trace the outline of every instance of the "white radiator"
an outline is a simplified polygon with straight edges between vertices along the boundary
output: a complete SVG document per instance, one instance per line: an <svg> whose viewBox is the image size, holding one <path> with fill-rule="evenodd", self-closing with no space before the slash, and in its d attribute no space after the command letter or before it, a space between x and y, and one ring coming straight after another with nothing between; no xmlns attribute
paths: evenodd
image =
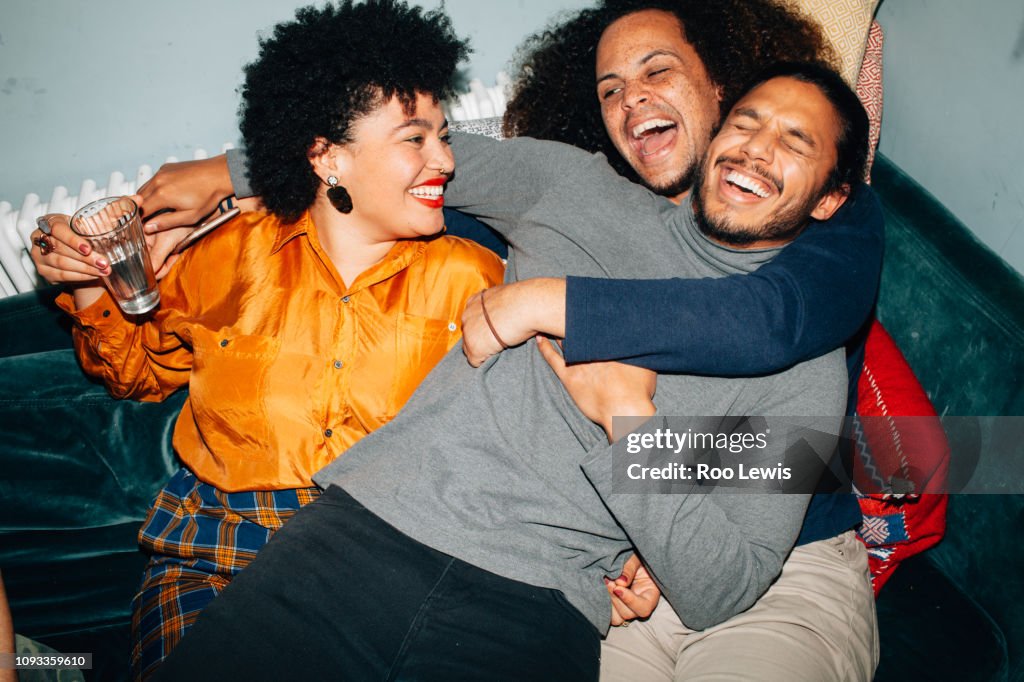
<svg viewBox="0 0 1024 682"><path fill-rule="evenodd" d="M25 196L17 209L9 201L0 201L0 298L28 291L46 284L38 278L28 252L31 247L29 235L36 227L35 220L46 213L59 213L70 214L91 201L108 196L132 194L153 175L153 168L148 165L141 165L132 178L127 178L119 171L113 171L103 186L91 178L82 182L76 194L71 194L68 188L58 185L50 191L48 200L44 202L39 194L31 193ZM444 104L449 121L462 121L500 116L504 113L508 80L504 73L499 73L494 87L485 87L479 79L471 80L468 92ZM193 159L207 158L207 152L197 148ZM220 151L232 148L232 144L225 144ZM172 157L169 162L179 160Z"/></svg>
<svg viewBox="0 0 1024 682"><path fill-rule="evenodd" d="M43 201L37 193L28 193L21 202L20 208L15 209L10 202L0 200L0 297L10 296L47 284L38 278L33 264L27 252L31 247L29 236L36 228L36 218L48 213L59 213L70 214L91 201L108 196L132 194L153 175L153 168L148 165L141 165L132 178L127 178L119 171L112 172L104 185L99 185L94 179L87 179L82 182L76 194L71 194L66 186L55 186L50 193L48 201ZM208 158L207 152L198 148L193 155L194 159ZM221 151L231 148L231 144L225 144ZM179 160L171 156L167 161L171 162Z"/></svg>

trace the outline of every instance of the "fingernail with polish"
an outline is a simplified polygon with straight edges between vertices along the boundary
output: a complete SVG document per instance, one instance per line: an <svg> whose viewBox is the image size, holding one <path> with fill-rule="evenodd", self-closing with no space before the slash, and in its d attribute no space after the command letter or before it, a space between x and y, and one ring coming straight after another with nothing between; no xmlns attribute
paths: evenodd
<svg viewBox="0 0 1024 682"><path fill-rule="evenodd" d="M89 254L91 250L88 244L86 243L81 243L78 248L80 252L84 255L89 255Z"/></svg>
<svg viewBox="0 0 1024 682"><path fill-rule="evenodd" d="M624 592L620 589L615 589L614 591L613 589L613 594L617 597L621 598Z"/></svg>
<svg viewBox="0 0 1024 682"><path fill-rule="evenodd" d="M95 263L96 267L102 270L107 269L108 265L107 261L101 258L96 260Z"/></svg>

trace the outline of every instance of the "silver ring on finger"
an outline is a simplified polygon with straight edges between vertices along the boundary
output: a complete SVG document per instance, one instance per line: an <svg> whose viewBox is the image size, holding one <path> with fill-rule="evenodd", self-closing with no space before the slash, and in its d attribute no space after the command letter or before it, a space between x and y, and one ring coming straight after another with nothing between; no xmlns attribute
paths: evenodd
<svg viewBox="0 0 1024 682"><path fill-rule="evenodd" d="M36 224L38 229L45 235L49 235L52 233L52 229L48 220L48 216L44 215L36 219Z"/></svg>

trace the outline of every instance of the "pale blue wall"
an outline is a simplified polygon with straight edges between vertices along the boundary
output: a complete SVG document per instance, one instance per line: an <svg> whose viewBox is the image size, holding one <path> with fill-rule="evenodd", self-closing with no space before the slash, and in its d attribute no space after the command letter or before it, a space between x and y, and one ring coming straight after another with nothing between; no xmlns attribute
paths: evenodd
<svg viewBox="0 0 1024 682"><path fill-rule="evenodd" d="M133 175L141 163L157 165L170 154L189 159L197 146L216 153L223 142L236 141L237 93L242 65L256 57L257 32L294 15L294 8L313 2L297 0L0 0L0 197L17 205L28 192L41 193L45 202L54 184L67 184L74 195L83 179L91 176L103 185L111 170ZM587 0L446 0L457 33L470 36L475 50L469 74L490 84L523 36L543 27L557 11L585 6ZM439 0L422 0L423 7L437 7Z"/></svg>
<svg viewBox="0 0 1024 682"><path fill-rule="evenodd" d="M18 203L28 191L47 194L56 183L67 183L74 194L81 179L93 177L102 182L112 169L131 174L141 163L157 164L170 154L189 159L197 146L216 151L223 142L235 140L236 93L241 66L256 55L256 32L290 16L301 1L275 0L0 0L0 199ZM887 32L885 63L886 99L881 149L928 188L996 252L1024 273L1024 125L1024 4L1018 0L884 0L878 15ZM470 74L489 82L522 37L544 25L555 12L587 5L589 0L447 0L457 31L471 36L476 49ZM439 0L424 0L422 4L434 8Z"/></svg>
<svg viewBox="0 0 1024 682"><path fill-rule="evenodd" d="M958 217L972 229L979 238L1014 267L1024 274L1024 53L1024 2L1017 0L884 0L877 16L886 33L884 59L885 102L880 149L942 201Z"/></svg>

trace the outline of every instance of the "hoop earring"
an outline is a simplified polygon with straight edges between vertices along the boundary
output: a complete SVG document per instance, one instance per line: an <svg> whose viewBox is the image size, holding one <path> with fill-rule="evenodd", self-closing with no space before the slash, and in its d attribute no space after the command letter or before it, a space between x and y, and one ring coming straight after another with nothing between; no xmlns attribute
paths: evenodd
<svg viewBox="0 0 1024 682"><path fill-rule="evenodd" d="M327 183L330 187L326 193L328 199L335 209L344 214L350 213L353 209L353 203L350 195L345 187L338 184L338 177L331 175L327 179Z"/></svg>

